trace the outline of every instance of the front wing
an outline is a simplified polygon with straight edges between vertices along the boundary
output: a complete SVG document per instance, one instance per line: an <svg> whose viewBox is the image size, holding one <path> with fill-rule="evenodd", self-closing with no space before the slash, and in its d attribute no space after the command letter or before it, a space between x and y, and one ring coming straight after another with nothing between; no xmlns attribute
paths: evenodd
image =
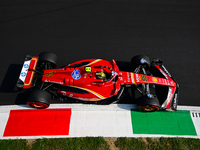
<svg viewBox="0 0 200 150"><path fill-rule="evenodd" d="M177 109L179 89L179 85L176 81L171 75L168 71L164 66L162 63L162 61L158 59L153 59L152 64L153 65L157 68L164 77L169 80L173 80L175 84L175 86L169 86L168 90L168 94L166 99L162 105L161 104L161 108L165 110L165 109L168 110L174 110L176 111Z"/></svg>

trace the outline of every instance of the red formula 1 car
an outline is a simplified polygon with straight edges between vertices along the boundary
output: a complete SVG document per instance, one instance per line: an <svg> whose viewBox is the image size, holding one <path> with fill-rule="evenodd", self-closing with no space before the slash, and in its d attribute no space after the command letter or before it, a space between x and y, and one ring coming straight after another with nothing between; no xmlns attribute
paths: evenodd
<svg viewBox="0 0 200 150"><path fill-rule="evenodd" d="M17 85L18 88L31 89L31 92L28 98L27 104L32 107L37 108L45 108L49 107L51 99L59 100L63 101L67 100L67 97L73 98L84 101L99 101L110 98L115 98L117 102L121 97L125 87L134 86L141 95L137 100L138 109L145 111L155 111L160 109L169 110L176 110L178 99L178 85L170 74L162 64L161 59L153 59L151 63L147 56L139 55L132 58L131 63L131 67L132 71L120 71L119 68L114 60L110 61L99 59L88 59L75 62L61 68L56 68L57 61L57 57L55 54L48 52L43 52L38 56L33 56L27 55L24 62L21 73L18 80ZM152 85L159 85L167 87L167 93L166 100L161 104L157 97L151 93L151 89ZM150 67L156 69L160 76L153 76L150 71Z"/></svg>

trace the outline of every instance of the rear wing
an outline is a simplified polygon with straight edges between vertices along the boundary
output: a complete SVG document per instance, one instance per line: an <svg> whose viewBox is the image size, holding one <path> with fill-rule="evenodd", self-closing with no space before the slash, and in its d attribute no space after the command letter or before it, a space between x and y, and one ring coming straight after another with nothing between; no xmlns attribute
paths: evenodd
<svg viewBox="0 0 200 150"><path fill-rule="evenodd" d="M19 88L27 89L32 87L32 83L34 75L35 72L32 70L35 70L37 65L38 59L38 57L27 55L25 58L24 64L23 64L21 72L18 80L16 86Z"/></svg>

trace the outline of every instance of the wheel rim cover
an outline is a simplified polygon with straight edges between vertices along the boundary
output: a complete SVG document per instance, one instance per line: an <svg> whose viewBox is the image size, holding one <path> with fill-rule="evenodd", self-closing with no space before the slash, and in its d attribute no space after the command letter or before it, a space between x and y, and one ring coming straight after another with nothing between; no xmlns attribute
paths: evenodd
<svg viewBox="0 0 200 150"><path fill-rule="evenodd" d="M28 105L35 108L47 108L49 106L47 104L39 102L29 102Z"/></svg>
<svg viewBox="0 0 200 150"><path fill-rule="evenodd" d="M156 106L152 106L146 105L147 106L143 106L141 107L143 111L150 112L155 111L160 109Z"/></svg>

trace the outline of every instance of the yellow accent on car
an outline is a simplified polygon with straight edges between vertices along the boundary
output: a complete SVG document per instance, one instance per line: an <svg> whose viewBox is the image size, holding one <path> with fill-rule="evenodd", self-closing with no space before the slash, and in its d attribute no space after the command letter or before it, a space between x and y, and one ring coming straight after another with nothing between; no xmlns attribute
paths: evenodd
<svg viewBox="0 0 200 150"><path fill-rule="evenodd" d="M87 66L91 65L98 62L102 60L103 59L95 59L97 60L90 62L92 63L87 64Z"/></svg>
<svg viewBox="0 0 200 150"><path fill-rule="evenodd" d="M135 83L134 74L135 73L131 73L132 83Z"/></svg>
<svg viewBox="0 0 200 150"><path fill-rule="evenodd" d="M85 90L89 92L90 92L95 95L101 99L105 99L106 97L103 96L98 93L95 92L89 89L84 88L76 86L71 86L69 87L74 87Z"/></svg>

